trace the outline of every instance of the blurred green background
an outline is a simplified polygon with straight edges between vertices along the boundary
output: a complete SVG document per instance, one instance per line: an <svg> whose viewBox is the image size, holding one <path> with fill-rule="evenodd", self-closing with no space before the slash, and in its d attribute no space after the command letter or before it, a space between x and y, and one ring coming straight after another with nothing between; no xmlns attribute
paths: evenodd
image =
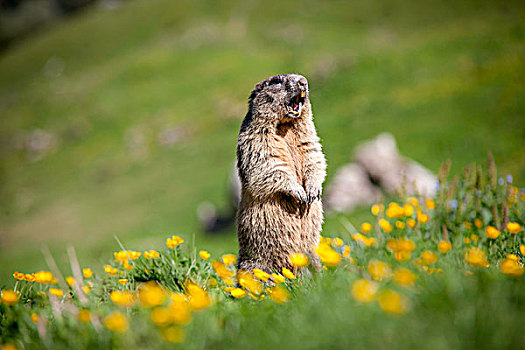
<svg viewBox="0 0 525 350"><path fill-rule="evenodd" d="M66 274L70 272L64 248L73 243L82 265L94 266L109 259L112 251L119 249L115 235L130 249L140 250L163 246L167 235L180 234L190 243L215 252L237 252L235 230L214 236L204 235L195 213L198 203L209 200L221 208L228 205L228 173L235 155L236 136L247 107L247 97L256 82L277 73L298 72L309 78L315 121L328 161L328 183L338 167L349 161L354 145L387 130L395 135L401 152L436 172L443 161L451 157L455 174L470 162L485 162L486 153L491 149L502 172L513 174L516 184L525 185L525 7L522 1L282 1L197 1L131 0L114 7L91 6L9 45L0 54L0 285L11 285L14 270L29 272L47 268L39 247L47 244ZM325 235L333 235L344 229L335 215L325 218ZM365 207L347 217L356 224L368 216Z"/></svg>

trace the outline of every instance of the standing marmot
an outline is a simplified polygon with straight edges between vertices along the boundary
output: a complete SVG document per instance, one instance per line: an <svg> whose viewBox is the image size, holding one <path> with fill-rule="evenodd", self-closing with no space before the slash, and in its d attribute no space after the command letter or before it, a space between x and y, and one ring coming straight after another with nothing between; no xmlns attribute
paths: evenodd
<svg viewBox="0 0 525 350"><path fill-rule="evenodd" d="M293 253L303 253L313 258L313 262L318 265L318 258L314 251L318 243L323 219L323 213L321 201L322 184L326 174L326 163L313 122L307 80L303 76L296 74L283 74L268 78L257 84L249 97L249 109L240 128L237 150L237 165L242 187L242 191L238 214L239 269L250 269L257 268L267 271L281 271L282 267L290 267L288 256Z"/></svg>

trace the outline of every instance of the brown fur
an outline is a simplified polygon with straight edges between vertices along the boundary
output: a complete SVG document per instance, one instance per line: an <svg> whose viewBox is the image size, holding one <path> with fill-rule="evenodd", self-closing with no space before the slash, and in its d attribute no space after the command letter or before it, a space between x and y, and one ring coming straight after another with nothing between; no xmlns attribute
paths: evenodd
<svg viewBox="0 0 525 350"><path fill-rule="evenodd" d="M250 96L248 112L242 124L238 139L237 154L237 164L242 186L242 191L238 214L239 269L259 268L266 271L280 271L282 267L290 267L288 258L291 253L306 253L312 260L314 265L318 265L318 258L314 251L318 243L323 217L321 198L322 184L325 178L326 163L313 122L306 78L296 74L284 74L269 78L257 84ZM292 98L302 91L306 93L299 116L289 115L287 107Z"/></svg>

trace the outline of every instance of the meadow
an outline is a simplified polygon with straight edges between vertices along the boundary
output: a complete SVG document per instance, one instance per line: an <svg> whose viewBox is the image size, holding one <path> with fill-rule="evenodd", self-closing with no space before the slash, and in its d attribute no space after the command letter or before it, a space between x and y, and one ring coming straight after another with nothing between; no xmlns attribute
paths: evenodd
<svg viewBox="0 0 525 350"><path fill-rule="evenodd" d="M279 271L235 271L235 254L215 255L177 235L167 236L164 248L157 250L142 247L141 251L129 250L123 244L102 269L79 264L73 249L69 250L72 275L65 277L49 255L51 269L31 273L16 271L12 277L16 282L15 290L3 289L1 296L0 338L3 349L106 349L137 348L160 349L174 347L192 349L268 348L343 349L351 348L494 349L515 349L523 347L525 340L522 328L525 317L525 234L523 228L525 217L525 195L508 180L499 181L494 163L490 162L487 171L469 167L462 176L447 180L447 165L440 172L440 190L436 199L409 197L396 202L374 204L370 209L373 219L336 237L321 237L316 251L322 263L320 267L310 266L309 257L302 254L289 255L290 266Z"/></svg>

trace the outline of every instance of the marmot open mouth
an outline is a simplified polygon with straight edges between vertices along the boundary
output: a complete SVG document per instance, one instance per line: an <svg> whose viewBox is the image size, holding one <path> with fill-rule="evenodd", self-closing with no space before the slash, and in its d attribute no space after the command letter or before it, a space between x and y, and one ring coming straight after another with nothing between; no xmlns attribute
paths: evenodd
<svg viewBox="0 0 525 350"><path fill-rule="evenodd" d="M288 113L289 116L293 117L297 117L301 114L301 109L305 101L306 95L306 91L302 91L299 93L291 99L287 107Z"/></svg>

